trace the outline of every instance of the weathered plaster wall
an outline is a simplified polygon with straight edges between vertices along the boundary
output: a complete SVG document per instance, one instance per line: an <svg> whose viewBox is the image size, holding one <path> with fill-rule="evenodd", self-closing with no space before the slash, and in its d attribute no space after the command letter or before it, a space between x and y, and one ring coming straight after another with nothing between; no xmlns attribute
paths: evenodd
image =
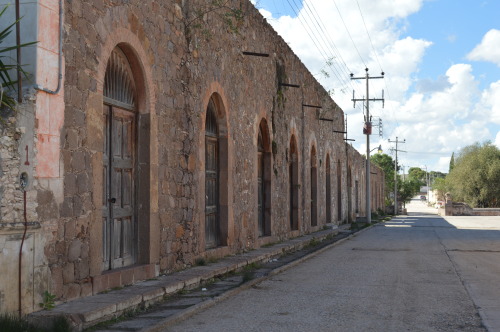
<svg viewBox="0 0 500 332"><path fill-rule="evenodd" d="M14 113L1 124L0 193L0 250L2 254L2 269L4 273L0 273L0 312L18 311L19 301L17 293L19 272L19 253L26 222L27 230L22 252L22 312L27 313L38 309L42 292L51 290L49 269L46 243L52 242L59 229L57 207L63 192L60 164L60 132L64 117L63 88L57 96L35 91L33 87L37 84L55 90L58 82L58 48L59 38L58 1L21 1L21 43L37 41L35 45L22 48L22 65L28 77L23 77L23 102ZM2 20L2 24L15 21L14 4L10 4L9 8ZM20 177L24 172L27 176L26 204L24 202L24 194L20 184ZM15 39L5 41L12 46ZM26 220L24 216L24 209L26 205Z"/></svg>

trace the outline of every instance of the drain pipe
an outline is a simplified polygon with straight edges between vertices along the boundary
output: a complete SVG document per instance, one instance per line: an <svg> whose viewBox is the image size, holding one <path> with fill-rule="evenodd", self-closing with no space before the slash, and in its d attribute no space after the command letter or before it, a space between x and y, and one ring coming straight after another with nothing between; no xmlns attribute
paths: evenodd
<svg viewBox="0 0 500 332"><path fill-rule="evenodd" d="M59 0L59 44L58 53L59 51L58 58L58 81L56 90L52 90L45 88L39 84L35 84L34 87L36 90L45 92L49 94L55 95L55 94L59 93L61 87L62 77L62 54L63 32L63 7L62 0ZM16 0L17 2L20 0Z"/></svg>
<svg viewBox="0 0 500 332"><path fill-rule="evenodd" d="M20 0L16 0L15 5L16 30L16 39L17 61L17 70L18 92L18 102L21 103L22 101L22 78L21 71L19 67L21 63L22 60L21 55L21 49L20 44L21 46L20 25Z"/></svg>
<svg viewBox="0 0 500 332"><path fill-rule="evenodd" d="M27 197L26 188L28 184L28 176L25 172L21 174L20 181L21 189L23 192L23 199L24 213L23 211L24 219L24 232L23 234L19 252L18 280L18 305L19 317L22 317L22 259L22 251L26 236L28 224L27 221Z"/></svg>

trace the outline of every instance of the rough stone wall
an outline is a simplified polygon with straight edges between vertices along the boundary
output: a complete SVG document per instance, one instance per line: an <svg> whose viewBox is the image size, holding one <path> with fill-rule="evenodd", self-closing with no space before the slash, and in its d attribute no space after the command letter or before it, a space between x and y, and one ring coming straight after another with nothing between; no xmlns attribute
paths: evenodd
<svg viewBox="0 0 500 332"><path fill-rule="evenodd" d="M137 264L155 266L162 272L170 272L190 266L200 257L219 257L244 251L266 244L321 229L326 224L326 159L330 157L332 221L337 224L365 215L364 192L364 157L343 142L342 135L331 132L344 129L343 112L248 0L234 0L230 5L241 10L242 19L229 24L223 18L224 9L209 11L206 1L147 1L131 0L126 2L108 1L69 1L64 5L64 124L61 132L60 159L62 192L51 186L52 182L40 178L32 197L34 218L41 224L40 241L44 248L40 265L50 271L50 285L35 290L40 293L48 289L61 301L87 296L111 287L137 281L142 278L125 273L103 272L102 262L103 146L103 76L111 52L118 44L128 56L138 88L137 125L138 136L137 213L139 231ZM218 118L223 144L225 188L223 194L227 234L223 247L207 250L204 245L205 147L205 121L207 104L212 95L217 97L219 113ZM259 237L257 222L257 138L262 118L267 124L271 156L271 236ZM293 135L297 143L299 203L298 230L291 232L289 220L289 165L291 161L290 141ZM311 167L314 163L317 168L318 224L311 227ZM351 183L359 182L359 212L354 211L354 190L348 198L347 169L351 170ZM338 213L337 186L341 186L341 217ZM2 149L2 169L15 173L3 160L5 153ZM246 55L242 52L265 53L266 57ZM337 165L341 171L341 184L337 180ZM3 186L4 198L12 184ZM17 147L16 159L18 164L22 155ZM311 160L313 148L316 152L316 161ZM7 150L12 141L7 134Z"/></svg>
<svg viewBox="0 0 500 332"><path fill-rule="evenodd" d="M23 313L31 312L36 309L41 301L41 292L48 290L49 274L47 262L44 252L45 243L50 236L51 224L40 224L40 205L41 200L39 195L40 183L33 175L37 166L35 146L37 141L34 114L36 100L31 90L24 95L25 100L7 117L2 117L0 125L0 255L1 259L0 270L0 312L13 312L18 310L19 305L18 290L20 250L22 242L21 287L22 300L21 309ZM21 174L26 174L27 184L24 191L20 183ZM2 114L10 114L3 109Z"/></svg>

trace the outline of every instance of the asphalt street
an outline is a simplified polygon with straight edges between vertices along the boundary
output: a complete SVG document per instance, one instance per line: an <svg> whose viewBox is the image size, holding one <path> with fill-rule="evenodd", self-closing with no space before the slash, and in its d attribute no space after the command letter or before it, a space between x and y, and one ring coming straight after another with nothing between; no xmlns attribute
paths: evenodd
<svg viewBox="0 0 500 332"><path fill-rule="evenodd" d="M438 217L435 209L426 207L422 202L415 201L408 205L409 216L399 216L386 223L378 224L350 239L298 265L268 279L204 311L198 313L175 326L167 327L165 331L485 331L500 331L500 217Z"/></svg>

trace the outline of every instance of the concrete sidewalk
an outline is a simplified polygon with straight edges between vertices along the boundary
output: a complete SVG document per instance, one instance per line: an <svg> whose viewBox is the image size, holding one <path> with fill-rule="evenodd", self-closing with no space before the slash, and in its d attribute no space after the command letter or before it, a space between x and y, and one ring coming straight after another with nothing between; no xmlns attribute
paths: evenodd
<svg viewBox="0 0 500 332"><path fill-rule="evenodd" d="M224 276L231 272L239 271L249 264L277 261L276 258L302 249L313 243L333 241L332 238L340 232L347 236L354 232L346 230L351 225L343 225L339 227L330 224L327 229L293 239L267 247L261 248L242 254L224 258L215 263L202 266L197 266L172 274L159 276L153 280L144 281L121 289L79 299L59 305L51 311L42 311L31 314L29 319L42 324L58 315L67 317L76 330L80 331L95 325L101 322L108 321L128 313L146 308L180 292L197 288L217 277ZM316 251L312 247L310 251ZM144 322L136 322L140 325Z"/></svg>

